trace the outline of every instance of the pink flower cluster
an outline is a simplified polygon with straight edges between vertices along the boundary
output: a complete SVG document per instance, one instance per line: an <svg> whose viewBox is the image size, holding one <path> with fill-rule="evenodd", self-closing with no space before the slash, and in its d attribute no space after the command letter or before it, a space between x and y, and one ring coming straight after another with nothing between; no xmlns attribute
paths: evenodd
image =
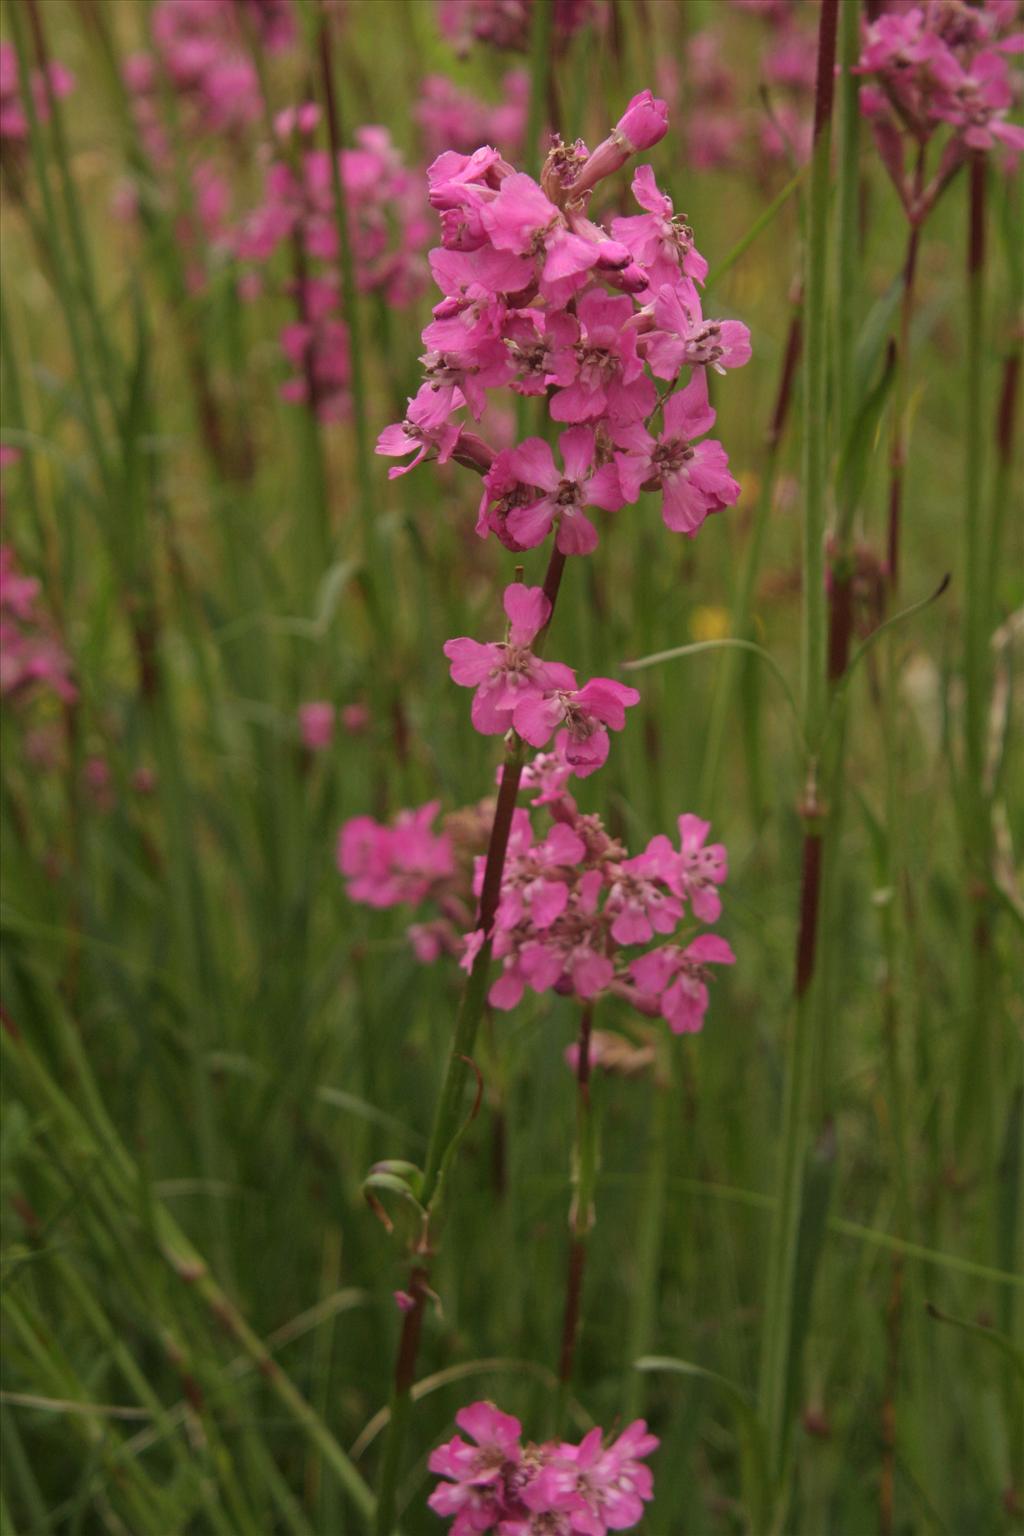
<svg viewBox="0 0 1024 1536"><path fill-rule="evenodd" d="M16 50L11 43L4 41L0 43L0 144L6 148L23 142L28 138L29 126L22 96ZM46 80L55 97L62 98L68 95L74 87L74 77L61 63L54 61L48 65L47 78L38 70L31 72L29 84L36 113L42 123L49 118L49 94Z"/></svg>
<svg viewBox="0 0 1024 1536"><path fill-rule="evenodd" d="M130 60L126 83L143 94L152 92L156 67L162 69L191 120L189 126L193 132L213 133L236 132L258 121L261 111L259 78L250 52L257 47L276 52L292 43L295 32L290 0L158 0L152 11L152 33L157 59L137 56Z"/></svg>
<svg viewBox="0 0 1024 1536"><path fill-rule="evenodd" d="M513 153L521 152L525 145L529 92L529 77L526 71L518 69L507 71L502 82L503 100L494 106L458 88L446 75L428 74L422 79L420 99L413 111L419 125L425 154L432 160L446 148L468 153L483 142L501 142Z"/></svg>
<svg viewBox="0 0 1024 1536"><path fill-rule="evenodd" d="M10 544L0 544L0 695L20 700L41 691L51 691L64 703L74 703L79 694L73 680L73 666L48 617L39 606L39 581L20 572L14 549Z"/></svg>
<svg viewBox="0 0 1024 1536"><path fill-rule="evenodd" d="M493 956L503 965L488 994L491 1005L504 1011L516 1007L527 989L591 999L612 994L648 1017L662 1016L675 1033L700 1031L708 1005L709 965L735 963L730 945L716 934L695 929L717 922L722 910L719 889L727 877L727 852L721 844L708 844L709 824L692 814L678 818L679 847L659 834L635 857L609 835L596 815L581 813L566 787L573 769L563 752L539 754L526 768L522 781L536 807L547 807L551 825L539 837L525 807L514 811L493 936ZM440 836L429 831L438 808L435 801L417 811L402 812L391 827L360 816L345 824L339 838L338 862L352 900L379 908L429 901L438 915L408 929L416 957L429 964L442 953L462 955L461 966L469 971L486 938L480 929L462 938L472 901L482 890L488 807L450 819ZM455 828L477 847L470 885L469 864L456 858ZM659 946L631 956L625 952L654 942Z"/></svg>
<svg viewBox="0 0 1024 1536"><path fill-rule="evenodd" d="M1021 16L1016 0L987 0L976 6L941 0L923 0L920 4L887 11L865 27L863 47L857 70L866 79L861 91L861 108L871 122L879 151L911 218L919 221L959 163L971 152L987 152L1001 145L1015 155L1024 149L1024 127L1006 121L1019 87L1010 72L1007 55L1024 51L1024 32L1009 32ZM950 131L934 187L914 187L905 165L905 140L923 148L935 132L946 126Z"/></svg>
<svg viewBox="0 0 1024 1536"><path fill-rule="evenodd" d="M553 820L548 832L538 839L526 809L515 810L493 937L493 956L502 962L502 973L492 984L488 1001L503 1011L517 1006L527 988L539 994L548 990L589 1000L603 994L615 995L648 1016L661 1015L676 1033L700 1031L708 1004L708 965L734 963L732 948L716 934L704 933L630 957L623 951L673 936L687 919L700 924L714 923L722 913L718 888L727 878L727 855L721 844L706 845L709 824L690 814L678 818L679 848L659 834L634 858L606 832L598 816L582 814L565 788L569 768L555 755L538 756L523 779L535 792L534 805L546 805ZM467 938L462 965L468 971L485 938L479 930ZM484 859L477 858L473 891L482 889Z"/></svg>
<svg viewBox="0 0 1024 1536"><path fill-rule="evenodd" d="M392 826L384 826L365 816L353 818L344 825L339 835L337 854L338 868L347 879L349 895L355 901L379 908L403 904L418 904L441 882L450 878L456 869L451 839L444 833L436 834L430 829L440 806L435 800L413 811L402 811Z"/></svg>
<svg viewBox="0 0 1024 1536"><path fill-rule="evenodd" d="M302 744L308 752L315 754L325 752L331 745L337 723L348 735L357 735L364 731L369 723L369 713L364 703L356 702L343 705L339 711L329 700L309 700L298 707L298 723Z"/></svg>
<svg viewBox="0 0 1024 1536"><path fill-rule="evenodd" d="M606 1532L633 1529L643 1517L644 1506L653 1496L653 1476L644 1462L660 1444L641 1419L632 1422L616 1439L605 1445L602 1429L595 1427L579 1442L523 1443L521 1422L482 1400L457 1412L456 1423L471 1440L457 1436L430 1454L429 1470L444 1479L429 1497L429 1506L442 1517L452 1519L451 1536L472 1536L489 1531L501 1536L605 1536Z"/></svg>
<svg viewBox="0 0 1024 1536"><path fill-rule="evenodd" d="M743 104L747 94L727 57L735 55L732 33L712 26L694 34L687 44L685 63L686 114L684 118L688 161L699 169L728 169L762 179L766 169L781 163L804 162L809 156L811 139L811 107L815 70L814 43L806 25L814 9L805 5L749 0L733 0L734 5L757 16L767 29L767 39L759 61L759 77L767 92L767 109L752 109ZM668 93L679 97L680 84L674 61L665 60L658 79Z"/></svg>
<svg viewBox="0 0 1024 1536"><path fill-rule="evenodd" d="M430 455L472 465L485 481L476 530L518 552L539 545L552 531L562 554L588 554L598 541L587 507L615 511L638 500L641 490L660 490L666 526L693 535L708 515L736 502L740 490L719 442L696 443L716 419L707 399L705 370L741 366L750 356L749 332L740 322L704 319L697 288L708 267L649 166L640 166L632 182L640 214L613 219L609 230L589 218L589 202L596 185L666 133L666 106L648 91L636 96L610 136L591 155L582 143L554 143L539 184L487 148L441 154L428 171L431 205L441 214L442 246L429 254L432 273L444 296L423 333L425 380L402 421L382 432L376 451L413 460L388 472L400 475ZM463 411L479 422L491 388L547 398L551 417L568 428L559 438L559 463L542 437L497 451L464 425ZM684 369L693 371L688 386L673 396Z"/></svg>
<svg viewBox="0 0 1024 1536"><path fill-rule="evenodd" d="M235 237L235 252L241 260L264 268L287 239L301 254L301 272L292 285L300 318L282 331L281 344L296 373L281 390L287 400L312 402L322 419L333 420L348 413L350 370L348 328L341 316L341 298L337 272L340 252L333 169L329 151L312 146L320 121L319 108L311 102L281 112L275 121L277 144L266 169L263 201L242 220ZM427 272L421 254L428 241L428 227L418 190L418 179L405 166L386 129L368 125L357 130L355 147L340 151L338 169L345 202L357 284L361 292L380 292L391 307L409 305L424 286ZM254 293L262 284L249 280L245 291Z"/></svg>
<svg viewBox="0 0 1024 1536"><path fill-rule="evenodd" d="M466 52L473 41L483 42L500 49L527 52L530 45L534 0L439 0L437 8L438 24L443 35L461 52ZM552 28L555 43L564 46L581 28L600 14L595 0L553 0Z"/></svg>

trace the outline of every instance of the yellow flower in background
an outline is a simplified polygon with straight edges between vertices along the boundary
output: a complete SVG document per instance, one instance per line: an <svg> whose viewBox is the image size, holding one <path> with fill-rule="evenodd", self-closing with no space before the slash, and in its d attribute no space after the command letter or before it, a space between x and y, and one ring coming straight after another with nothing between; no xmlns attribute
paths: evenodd
<svg viewBox="0 0 1024 1536"><path fill-rule="evenodd" d="M692 610L689 621L690 633L694 641L699 642L724 638L730 633L730 614L726 608L719 606L697 606Z"/></svg>
<svg viewBox="0 0 1024 1536"><path fill-rule="evenodd" d="M741 489L739 500L746 505L753 505L760 493L761 483L759 475L753 471L744 471L737 475Z"/></svg>

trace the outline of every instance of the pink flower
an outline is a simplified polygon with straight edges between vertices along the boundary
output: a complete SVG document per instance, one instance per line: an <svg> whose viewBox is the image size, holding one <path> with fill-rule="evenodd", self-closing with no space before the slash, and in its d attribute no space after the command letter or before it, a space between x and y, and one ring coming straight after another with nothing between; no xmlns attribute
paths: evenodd
<svg viewBox="0 0 1024 1536"><path fill-rule="evenodd" d="M664 285L658 292L653 311L655 329L644 335L645 356L654 374L662 379L675 379L683 366L714 368L715 372L724 373L727 369L745 365L751 357L750 334L746 325L736 321L704 321L696 296L684 302L674 288Z"/></svg>
<svg viewBox="0 0 1024 1536"><path fill-rule="evenodd" d="M727 942L715 934L701 934L684 949L674 946L663 946L631 962L628 972L640 992L657 997L659 1010L675 1033L692 1033L701 1031L709 1000L706 981L708 964L734 964L736 957Z"/></svg>
<svg viewBox="0 0 1024 1536"><path fill-rule="evenodd" d="M472 723L483 734L503 734L511 728L519 729L519 720L531 699L554 687L576 685L572 670L557 663L543 663L529 648L550 617L551 606L541 587L529 588L514 582L505 589L504 608L510 624L508 641L482 644L467 637L448 640L442 649L451 663L450 675L455 683L476 689L471 710Z"/></svg>
<svg viewBox="0 0 1024 1536"><path fill-rule="evenodd" d="M539 932L549 927L566 909L569 899L567 878L586 855L585 845L577 833L564 823L556 823L542 842L507 860L503 880L498 926L512 929L525 919Z"/></svg>
<svg viewBox="0 0 1024 1536"><path fill-rule="evenodd" d="M563 554L590 553L597 545L597 531L582 510L586 506L597 506L614 512L624 504L614 464L595 465L596 439L592 429L576 426L560 435L559 444L565 472L557 470L550 446L541 438L530 438L516 448L498 454L491 474L484 480L489 492L495 484L503 485L509 482L544 493L510 509L505 519L507 530L521 548L531 548L542 542L553 526L557 525L556 542ZM476 527L485 536L490 526L485 514Z"/></svg>
<svg viewBox="0 0 1024 1536"><path fill-rule="evenodd" d="M664 935L674 932L683 917L683 903L679 896L663 889L656 877L662 874L661 865L652 866L649 852L623 861L614 872L605 907L606 912L613 914L611 934L617 944L627 945L648 943L655 933Z"/></svg>
<svg viewBox="0 0 1024 1536"><path fill-rule="evenodd" d="M543 747L560 725L564 728L558 737L558 751L578 777L587 777L604 764L609 752L608 729L621 730L625 724L625 709L639 702L640 695L636 689L606 678L594 678L579 689L563 687L544 695L535 694L525 700L517 710L516 729L532 746Z"/></svg>
<svg viewBox="0 0 1024 1536"><path fill-rule="evenodd" d="M456 1517L451 1530L453 1536L464 1536L494 1528L505 1509L507 1484L515 1476L522 1461L521 1428L519 1421L486 1402L478 1402L456 1413L456 1423L475 1443L471 1444L457 1436L431 1453L428 1463L429 1470L449 1480L438 1486L428 1499L428 1505L437 1514Z"/></svg>
<svg viewBox="0 0 1024 1536"><path fill-rule="evenodd" d="M440 806L435 800L417 809L400 812L393 825L385 826L364 815L351 819L340 830L337 849L338 868L347 879L349 899L379 908L422 901L431 890L454 873L454 858L450 838L445 834L433 834L430 828Z"/></svg>
<svg viewBox="0 0 1024 1536"><path fill-rule="evenodd" d="M695 536L707 516L737 502L741 487L728 471L728 458L721 444L714 440L698 443L694 441L714 425L715 413L708 403L706 375L699 370L684 389L676 392L663 404L663 433L656 439L639 423L616 432L617 440L627 451L615 455L621 488L627 501L636 501L642 488L662 490L662 514L666 527Z"/></svg>
<svg viewBox="0 0 1024 1536"><path fill-rule="evenodd" d="M365 731L370 722L370 712L365 703L355 702L343 706L340 712L340 719L342 727L348 734L357 735Z"/></svg>
<svg viewBox="0 0 1024 1536"><path fill-rule="evenodd" d="M568 1442L523 1445L520 1423L488 1403L477 1403L456 1415L456 1423L477 1441L472 1446L458 1436L431 1454L429 1468L450 1481L439 1486L427 1502L436 1513L455 1517L451 1536L491 1531L500 1536L606 1536L606 1532L632 1529L642 1517L644 1506L653 1496L652 1473L643 1463L660 1444L641 1419L632 1423L616 1440L605 1446L600 1428L593 1429L578 1446Z"/></svg>
<svg viewBox="0 0 1024 1536"><path fill-rule="evenodd" d="M525 135L530 76L524 70L511 70L503 78L503 101L495 107L460 89L445 75L431 74L422 78L420 99L414 109L414 115L420 126L427 154L434 158L447 148L468 153L482 143L501 143L510 152L517 152L522 148Z"/></svg>
<svg viewBox="0 0 1024 1536"><path fill-rule="evenodd" d="M666 102L654 97L651 91L647 89L633 97L626 111L617 123L615 131L624 139L632 153L650 148L664 137L668 128L668 112Z"/></svg>
<svg viewBox="0 0 1024 1536"><path fill-rule="evenodd" d="M533 179L519 171L503 178L495 200L483 204L480 210L482 226L495 249L538 260L541 292L555 302L563 303L587 281L586 274L600 265L613 270L624 268L630 259L628 250L595 229L596 239L573 230L560 210ZM525 287L528 277L524 274L521 286Z"/></svg>
<svg viewBox="0 0 1024 1536"><path fill-rule="evenodd" d="M643 362L638 353L636 331L628 325L634 311L631 300L626 296L612 297L592 289L579 300L577 311L580 333L575 348L575 364L570 381L553 395L550 408L553 419L566 422L584 422L606 417L616 421L634 421L649 415L655 406L656 394L652 381L645 375Z"/></svg>
<svg viewBox="0 0 1024 1536"><path fill-rule="evenodd" d="M662 880L677 897L689 902L695 918L704 923L715 923L721 915L721 900L716 887L724 883L728 874L728 859L725 847L721 844L705 845L711 824L692 814L684 814L678 818L680 849L676 851L666 836L659 834L652 839L644 853L632 862L646 874Z"/></svg>
<svg viewBox="0 0 1024 1536"><path fill-rule="evenodd" d="M75 703L79 694L73 679L73 663L61 643L51 619L39 606L40 585L37 580L20 572L13 546L0 544L0 694L20 701L49 689L65 704Z"/></svg>
<svg viewBox="0 0 1024 1536"><path fill-rule="evenodd" d="M619 1439L605 1448L601 1429L595 1426L578 1446L562 1443L556 1457L525 1492L524 1501L536 1508L565 1506L571 1514L569 1530L582 1536L605 1536L605 1532L633 1528L643 1516L643 1505L653 1497L653 1476L642 1461L660 1445L658 1438L648 1433L644 1420L636 1420L625 1429Z"/></svg>
<svg viewBox="0 0 1024 1536"><path fill-rule="evenodd" d="M612 231L616 239L628 246L635 259L647 273L653 291L686 279L685 291L691 291L693 282L703 282L707 274L707 262L694 247L692 230L681 220L675 216L671 199L657 188L652 166L639 166L633 178L632 189L635 199L646 212L641 215L618 218L612 221Z"/></svg>
<svg viewBox="0 0 1024 1536"><path fill-rule="evenodd" d="M335 710L332 703L325 701L310 701L299 706L298 716L303 744L310 752L321 752L330 746L335 724Z"/></svg>
<svg viewBox="0 0 1024 1536"><path fill-rule="evenodd" d="M20 87L17 55L13 44L3 40L0 44L0 142L8 143L27 140L29 132L29 124L23 105ZM60 62L54 61L48 65L47 76L39 71L32 71L29 82L36 114L40 122L48 121L50 91L58 100L68 95L75 86L74 76Z"/></svg>
<svg viewBox="0 0 1024 1536"><path fill-rule="evenodd" d="M665 101L654 98L649 89L634 96L610 136L600 144L585 162L579 175L572 184L572 195L577 198L594 187L601 180L618 171L634 153L652 147L666 134L668 125L668 110Z"/></svg>
<svg viewBox="0 0 1024 1536"><path fill-rule="evenodd" d="M448 419L450 413L461 408L464 402L461 391L454 389L442 398L436 386L428 382L423 384L415 397L409 400L405 420L387 427L379 435L375 449L376 453L393 457L415 455L408 464L393 466L388 470L389 480L404 475L419 464L433 451L439 463L444 463L452 456L460 436L460 427Z"/></svg>

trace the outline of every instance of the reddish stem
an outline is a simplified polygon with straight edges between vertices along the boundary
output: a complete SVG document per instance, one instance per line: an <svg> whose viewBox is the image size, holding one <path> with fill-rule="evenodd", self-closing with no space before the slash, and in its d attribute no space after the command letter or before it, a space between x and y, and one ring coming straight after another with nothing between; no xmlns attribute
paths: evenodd
<svg viewBox="0 0 1024 1536"><path fill-rule="evenodd" d="M795 994L798 1000L805 994L813 977L815 966L823 840L819 829L811 827L805 831L803 845L800 913L796 959Z"/></svg>
<svg viewBox="0 0 1024 1536"><path fill-rule="evenodd" d="M838 17L838 0L821 0L821 6L818 42L813 130L813 144L817 144L819 137L831 120L833 110Z"/></svg>

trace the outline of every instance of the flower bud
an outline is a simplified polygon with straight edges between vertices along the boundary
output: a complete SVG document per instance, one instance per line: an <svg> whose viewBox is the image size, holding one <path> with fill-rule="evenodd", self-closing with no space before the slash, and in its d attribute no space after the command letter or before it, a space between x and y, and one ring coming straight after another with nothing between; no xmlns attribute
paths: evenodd
<svg viewBox="0 0 1024 1536"><path fill-rule="evenodd" d="M653 97L652 92L648 89L634 96L616 126L616 131L627 143L630 153L648 149L661 140L666 135L668 124L668 109L665 101Z"/></svg>

